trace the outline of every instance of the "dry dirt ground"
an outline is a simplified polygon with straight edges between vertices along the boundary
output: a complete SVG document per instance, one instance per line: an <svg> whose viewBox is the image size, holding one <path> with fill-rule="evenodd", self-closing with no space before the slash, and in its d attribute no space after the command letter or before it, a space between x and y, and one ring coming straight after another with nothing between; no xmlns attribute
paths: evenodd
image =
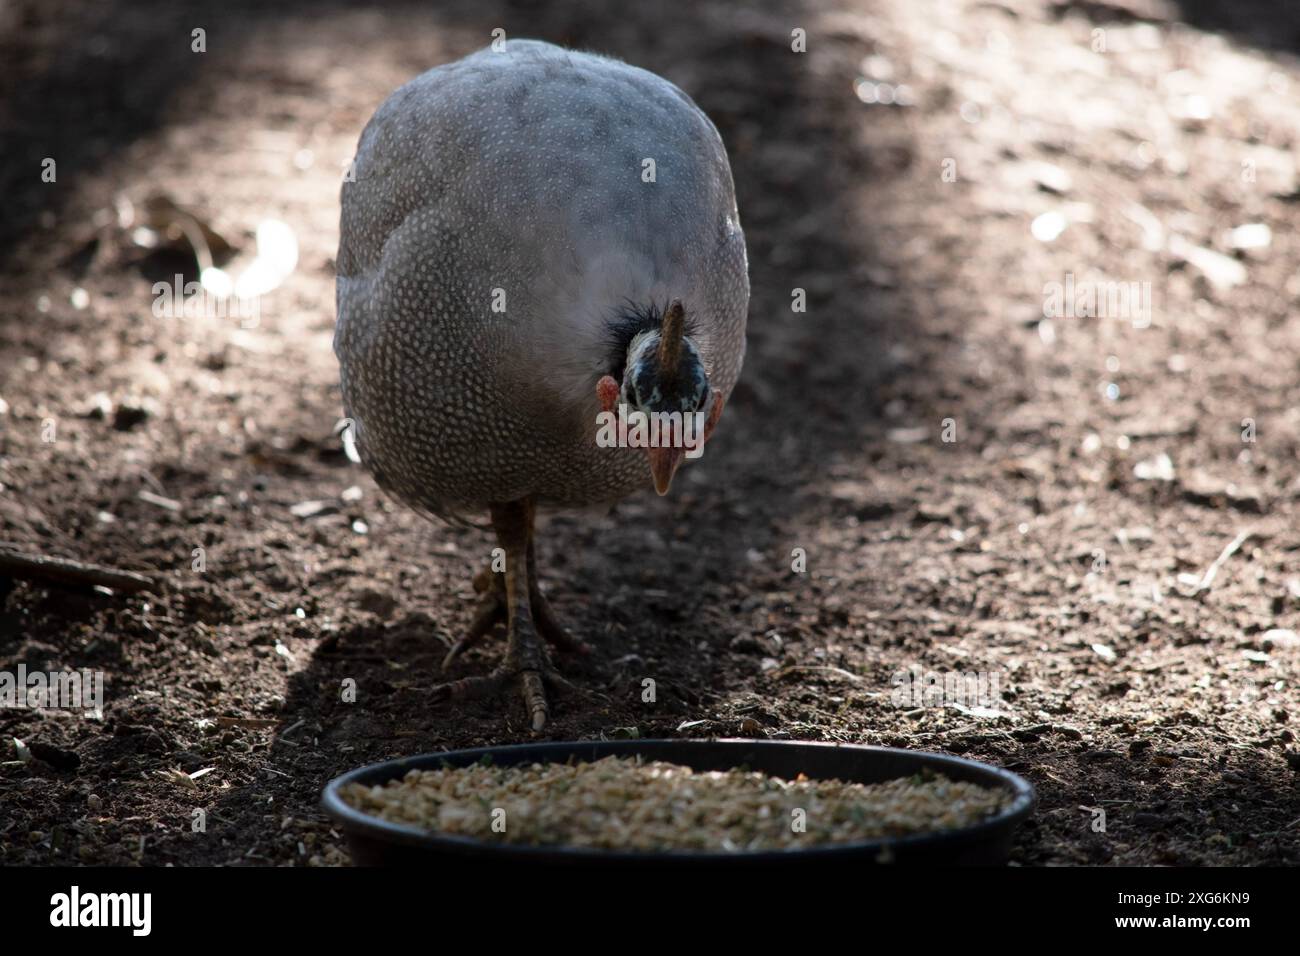
<svg viewBox="0 0 1300 956"><path fill-rule="evenodd" d="M459 2L448 4L80 3L22 0L0 6L0 543L19 549L154 573L157 595L111 595L17 579L0 596L0 664L102 670L107 678L102 720L43 710L0 710L0 863L289 864L346 862L316 801L331 775L390 756L529 738L521 704L436 708L427 697L446 644L471 621L471 576L494 544L484 532L432 525L381 495L333 435L341 407L331 346L338 182L365 120L391 90L418 72L486 45L494 28L616 55L675 80L714 118L731 152L753 281L748 366L714 443L664 500L648 492L605 514L555 514L540 536L544 588L597 653L562 667L609 704L559 699L548 738L758 736L883 744L964 754L1017 770L1037 785L1041 806L1013 852L1018 864L1300 863L1298 707L1300 328L1296 322L1300 17L1289 3L1043 0L640 4ZM300 244L297 270L261 301L260 322L154 316L152 282L195 267L192 257L134 246L131 232L151 194L184 206L249 258L262 220L287 222ZM998 698L897 705L894 676L909 670L996 678ZM1069 275L1084 290L1131 282L1151 295L1094 313L1047 293ZM502 653L499 639L469 653L458 672L483 673ZM11 736L44 748L45 760L19 761ZM191 51L192 29L206 29L206 53ZM657 681L657 702L641 702L644 678Z"/></svg>

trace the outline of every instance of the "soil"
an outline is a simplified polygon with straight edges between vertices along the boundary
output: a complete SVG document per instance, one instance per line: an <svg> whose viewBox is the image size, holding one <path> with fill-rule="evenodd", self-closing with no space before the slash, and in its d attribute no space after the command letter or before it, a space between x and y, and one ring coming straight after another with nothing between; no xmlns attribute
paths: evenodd
<svg viewBox="0 0 1300 956"><path fill-rule="evenodd" d="M520 701L437 707L428 698L447 645L473 618L471 578L495 544L483 530L435 525L385 497L344 454L334 426L342 413L331 341L339 181L365 120L390 91L418 72L486 45L495 29L617 55L677 82L714 118L731 153L753 284L747 368L706 457L684 467L670 496L636 495L607 514L553 514L539 534L543 588L593 655L559 662L571 680L609 699L558 698L545 738L754 736L879 744L963 754L1016 770L1036 784L1040 807L1013 851L1016 864L1299 864L1300 529L1297 234L1300 10L1286 3L1040 0L656 4L455 2L370 5L19 0L0 9L0 195L0 542L14 548L153 574L158 594L105 593L16 579L0 599L0 669L99 669L106 678L102 720L55 710L0 709L0 864L312 864L348 860L317 802L323 783L348 768L398 755L531 739ZM262 221L283 220L298 237L297 269L260 303L259 321L155 316L153 282L196 269L193 255L141 250L126 227L155 193L187 209L247 259ZM1051 288L1138 282L1151 308L1052 315ZM898 674L984 674L997 695L898 701ZM503 652L499 636L465 655L457 674L485 673ZM1238 225L1268 224L1268 244L1242 250ZM9 737L40 753L23 763Z"/></svg>

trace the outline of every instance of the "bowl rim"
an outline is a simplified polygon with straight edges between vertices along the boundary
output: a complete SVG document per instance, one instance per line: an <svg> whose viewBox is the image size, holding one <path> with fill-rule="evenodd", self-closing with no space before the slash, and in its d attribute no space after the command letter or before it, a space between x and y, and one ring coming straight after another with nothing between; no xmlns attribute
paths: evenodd
<svg viewBox="0 0 1300 956"><path fill-rule="evenodd" d="M1032 784L1012 771L964 757L935 752L828 741L779 741L738 738L676 739L656 738L641 740L550 741L459 749L391 759L362 766L332 779L324 789L321 802L326 812L342 825L346 836L356 835L392 845L423 848L429 851L479 855L485 859L553 859L589 862L688 862L709 863L746 861L763 862L870 854L890 849L904 850L948 843L972 844L1005 830L1011 832L1032 812L1037 798ZM559 762L544 755L591 747L594 759L624 753L686 747L695 745L718 745L767 749L812 748L915 757L934 769L959 768L986 786L1001 786L1014 794L1011 803L996 815L971 826L956 829L777 850L698 851L686 850L618 850L550 844L490 842L387 821L353 807L339 796L341 788L372 774L394 770L388 779L395 779L412 769L428 769L451 757L471 764L488 755L537 751L540 762Z"/></svg>

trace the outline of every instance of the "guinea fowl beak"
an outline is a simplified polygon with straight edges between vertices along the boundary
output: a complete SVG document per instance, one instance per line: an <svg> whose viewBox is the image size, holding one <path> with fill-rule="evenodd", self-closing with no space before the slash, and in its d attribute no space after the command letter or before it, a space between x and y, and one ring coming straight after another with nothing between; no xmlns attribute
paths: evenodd
<svg viewBox="0 0 1300 956"><path fill-rule="evenodd" d="M681 447L670 447L647 447L647 452L656 490L660 496L666 495L676 471L680 465L685 455L685 449Z"/></svg>

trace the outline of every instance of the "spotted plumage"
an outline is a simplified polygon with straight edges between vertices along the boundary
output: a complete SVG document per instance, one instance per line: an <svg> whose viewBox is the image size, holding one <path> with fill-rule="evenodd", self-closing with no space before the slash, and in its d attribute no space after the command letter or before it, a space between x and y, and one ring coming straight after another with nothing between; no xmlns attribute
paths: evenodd
<svg viewBox="0 0 1300 956"><path fill-rule="evenodd" d="M630 307L651 332L670 298L685 303L690 332L712 392L725 398L741 370L748 296L745 248L724 147L710 120L677 87L650 73L608 58L562 50L546 43L511 40L500 53L490 49L423 74L390 96L365 129L342 198L335 347L341 366L345 408L360 455L384 486L420 510L442 515L481 513L490 502L533 497L544 505L579 506L611 501L650 484L644 454L595 446L598 378L624 369L625 356L611 356L610 343ZM646 159L654 160L654 183L643 180Z"/></svg>
<svg viewBox="0 0 1300 956"><path fill-rule="evenodd" d="M537 507L602 505L651 484L665 494L686 453L683 441L669 447L603 447L600 416L622 403L644 412L692 413L707 440L742 369L749 290L745 249L726 154L716 128L680 89L652 74L617 61L529 41L509 41L502 51L488 50L427 72L392 94L364 129L342 196L335 344L352 443L380 484L422 512L471 521L487 512L506 560L503 574L481 573L475 584L486 594L472 625L446 656L444 670L503 618L509 623L505 659L491 674L439 684L432 698L461 701L518 687L536 731L545 727L550 710L544 687L571 688L551 663L547 647L585 651L560 625L539 588L533 530Z"/></svg>

